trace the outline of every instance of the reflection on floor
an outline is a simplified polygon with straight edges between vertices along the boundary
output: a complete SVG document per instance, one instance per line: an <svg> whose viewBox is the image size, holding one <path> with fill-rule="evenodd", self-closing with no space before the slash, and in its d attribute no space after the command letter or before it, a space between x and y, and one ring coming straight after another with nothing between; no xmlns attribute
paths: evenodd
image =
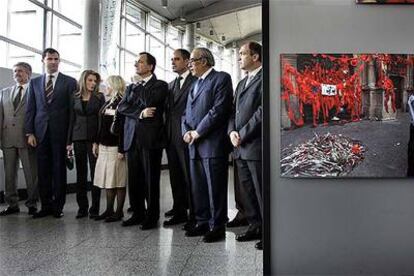
<svg viewBox="0 0 414 276"><path fill-rule="evenodd" d="M187 238L181 229L181 225L169 228L160 227L149 231L142 231L136 226L125 228L118 223L103 223L87 219L75 220L77 208L75 196L72 194L67 196L67 202L64 212L65 216L61 219L48 218L34 220L27 215L27 210L21 202L21 214L0 217L0 275L153 275L262 275L262 252L254 248L255 242L240 243L235 241L235 233L243 232L245 228L228 229L226 233L226 241L210 244L203 243L201 237ZM168 171L162 171L161 210L162 214L172 207L171 192L168 179ZM229 217L233 218L235 214L234 199L232 179L229 180ZM105 202L103 197L101 209ZM164 218L160 222L161 226Z"/></svg>

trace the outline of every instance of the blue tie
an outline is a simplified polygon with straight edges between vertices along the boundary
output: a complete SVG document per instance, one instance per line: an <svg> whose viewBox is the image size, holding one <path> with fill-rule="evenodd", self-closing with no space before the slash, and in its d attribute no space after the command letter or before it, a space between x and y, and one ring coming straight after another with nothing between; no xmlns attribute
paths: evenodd
<svg viewBox="0 0 414 276"><path fill-rule="evenodd" d="M204 79L200 78L196 81L193 92L193 97L198 94L199 87L201 86L203 80Z"/></svg>

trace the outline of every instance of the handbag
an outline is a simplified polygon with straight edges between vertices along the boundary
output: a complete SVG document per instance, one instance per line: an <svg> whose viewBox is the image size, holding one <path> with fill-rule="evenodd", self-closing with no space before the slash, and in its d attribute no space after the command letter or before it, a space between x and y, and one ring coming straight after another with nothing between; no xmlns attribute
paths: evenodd
<svg viewBox="0 0 414 276"><path fill-rule="evenodd" d="M71 150L66 156L65 160L66 166L69 170L72 170L74 167L74 158L73 153Z"/></svg>

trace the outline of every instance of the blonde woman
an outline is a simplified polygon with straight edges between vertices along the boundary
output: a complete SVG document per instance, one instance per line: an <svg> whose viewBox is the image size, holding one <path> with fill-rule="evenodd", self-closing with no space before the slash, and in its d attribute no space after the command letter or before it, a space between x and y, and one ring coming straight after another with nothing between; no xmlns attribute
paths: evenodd
<svg viewBox="0 0 414 276"><path fill-rule="evenodd" d="M88 216L88 211L91 218L99 216L100 194L100 189L92 185L91 194L92 200L90 209L87 194L87 185L88 163L89 162L91 180L93 181L96 159L92 151L93 143L96 139L98 128L98 114L105 102L104 94L98 92L101 79L99 74L92 70L85 70L82 73L78 83L79 90L75 94L73 104L73 109L70 127L70 132L68 144L74 144L74 149L76 164L77 179L76 190L76 197L79 208L76 218L82 218Z"/></svg>
<svg viewBox="0 0 414 276"><path fill-rule="evenodd" d="M109 76L106 81L107 95L109 99L102 108L99 113L99 127L96 144L94 144L93 151L97 158L97 162L95 172L94 185L100 188L106 189L107 205L105 212L98 216L95 220L104 220L108 222L120 221L123 216L123 208L126 194L127 166L125 159L125 153L123 149L123 126L124 118L117 113L116 118L119 122L119 133L115 134L111 133L111 127L118 105L122 98L125 88L125 83L121 76ZM114 206L115 198L117 198L117 207L114 213Z"/></svg>

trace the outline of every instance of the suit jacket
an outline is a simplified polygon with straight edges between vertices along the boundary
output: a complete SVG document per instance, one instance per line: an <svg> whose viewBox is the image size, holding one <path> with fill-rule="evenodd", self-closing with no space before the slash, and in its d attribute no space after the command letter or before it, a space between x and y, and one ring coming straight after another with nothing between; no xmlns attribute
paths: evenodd
<svg viewBox="0 0 414 276"><path fill-rule="evenodd" d="M99 112L102 107L105 103L105 96L101 93L93 93L90 97L89 101L87 102L85 110L83 109L82 104L82 100L80 96L75 96L73 100L73 109L71 121L69 131L69 144L73 141L86 141L95 142L98 130L98 122Z"/></svg>
<svg viewBox="0 0 414 276"><path fill-rule="evenodd" d="M227 126L231 111L233 89L230 75L224 72L218 72L213 69L202 82L199 86L198 91L194 96L194 85L189 94L186 107L185 114L182 121L182 135L191 130L196 130L200 136L196 142L189 146L190 159L201 158L227 158L230 148L230 141L227 132Z"/></svg>
<svg viewBox="0 0 414 276"><path fill-rule="evenodd" d="M27 90L16 109L14 109L13 101L18 91L17 85L15 85L4 89L0 91L0 138L2 148L11 148L9 147L23 148L27 147L27 141L24 130L25 112L26 106Z"/></svg>
<svg viewBox="0 0 414 276"><path fill-rule="evenodd" d="M261 69L245 88L247 77L246 77L238 83L235 94L234 108L229 122L228 131L229 135L231 131L237 131L240 136L241 142L240 146L233 151L234 158L240 158L244 160L254 160L259 161L262 157L262 138L261 134L262 126L262 71Z"/></svg>
<svg viewBox="0 0 414 276"><path fill-rule="evenodd" d="M183 147L187 147L187 144L183 140L181 125L181 120L185 110L188 96L188 94L197 78L191 75L191 72L185 80L181 88L178 93L174 93L174 86L176 82L176 79L169 83L168 87L169 93L166 114L167 142L176 145Z"/></svg>
<svg viewBox="0 0 414 276"><path fill-rule="evenodd" d="M65 144L68 143L68 132L72 109L72 104L74 92L77 90L77 81L72 77L59 73L55 84L51 104L46 103L45 88L47 76L48 75L44 74L31 80L29 86L27 98L25 125L25 130L26 134L34 134L39 143L44 139L47 128L52 138L55 143Z"/></svg>
<svg viewBox="0 0 414 276"><path fill-rule="evenodd" d="M155 75L144 85L131 84L127 88L124 96L118 107L118 112L125 116L124 131L124 147L125 151L128 151L135 136L140 146L146 149L157 149L165 147L166 139L165 131L164 114L168 93L168 84L165 82L157 79ZM141 113L146 107L156 107L155 117L139 119Z"/></svg>

